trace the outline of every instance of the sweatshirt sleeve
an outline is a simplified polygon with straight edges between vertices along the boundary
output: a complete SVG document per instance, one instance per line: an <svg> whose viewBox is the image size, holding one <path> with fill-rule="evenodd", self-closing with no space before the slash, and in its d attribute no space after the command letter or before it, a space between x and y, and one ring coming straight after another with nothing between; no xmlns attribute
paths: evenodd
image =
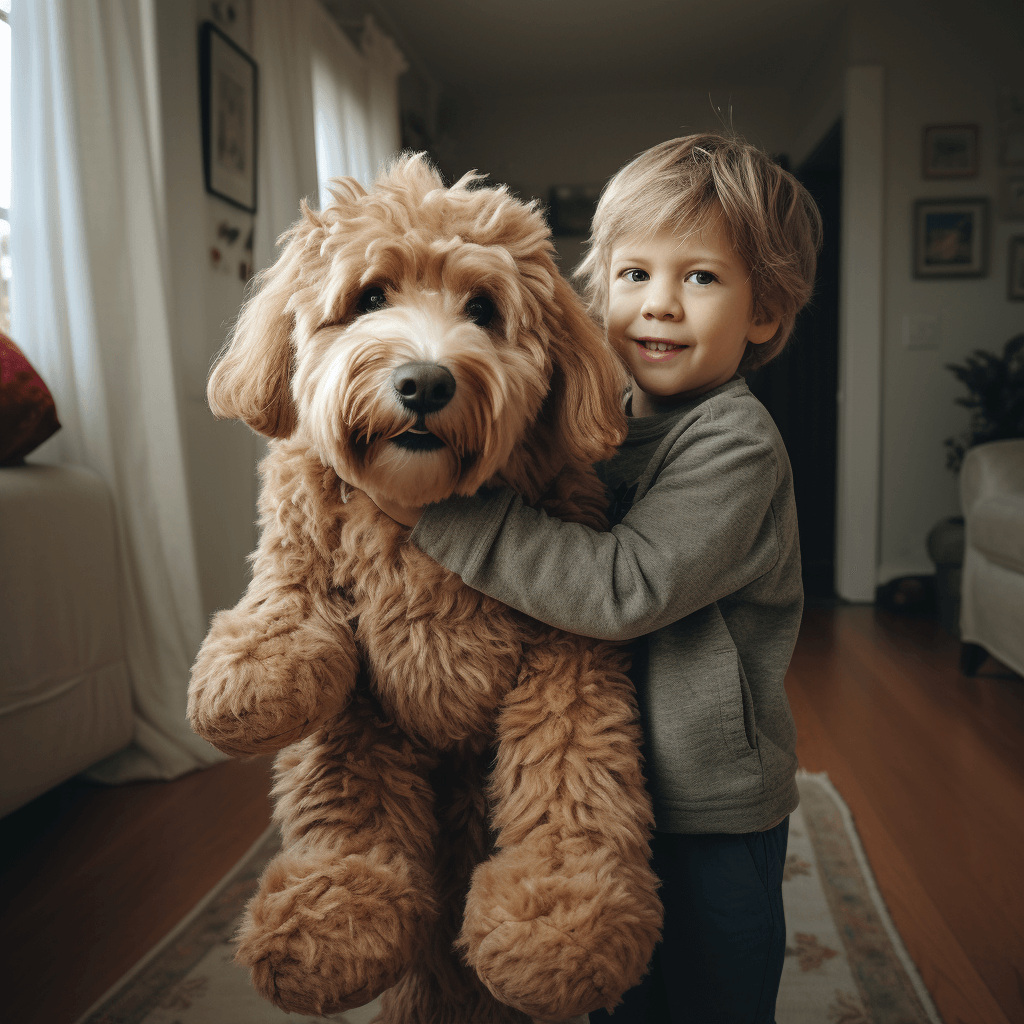
<svg viewBox="0 0 1024 1024"><path fill-rule="evenodd" d="M689 427L685 444L676 441L652 486L610 532L598 532L579 524L563 522L527 505L509 489L449 499L426 508L411 537L414 543L470 586L549 625L594 638L624 640L650 633L742 588L774 567L781 551L771 504L781 472L771 440L750 433Z"/></svg>

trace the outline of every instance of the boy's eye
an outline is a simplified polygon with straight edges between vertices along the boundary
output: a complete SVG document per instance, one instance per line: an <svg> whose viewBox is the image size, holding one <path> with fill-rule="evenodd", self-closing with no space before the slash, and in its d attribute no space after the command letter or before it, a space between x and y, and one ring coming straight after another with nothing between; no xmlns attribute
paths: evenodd
<svg viewBox="0 0 1024 1024"><path fill-rule="evenodd" d="M646 271L634 268L625 271L623 276L626 280L635 283L639 283L649 280L649 275Z"/></svg>
<svg viewBox="0 0 1024 1024"><path fill-rule="evenodd" d="M709 285L717 280L715 276L712 272L704 271L695 271L688 275L688 279L692 279L695 284L702 285Z"/></svg>

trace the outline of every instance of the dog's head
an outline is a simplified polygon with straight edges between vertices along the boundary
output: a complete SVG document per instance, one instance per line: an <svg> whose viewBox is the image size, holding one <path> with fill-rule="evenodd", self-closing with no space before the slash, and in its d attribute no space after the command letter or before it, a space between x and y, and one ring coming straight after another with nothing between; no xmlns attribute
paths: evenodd
<svg viewBox="0 0 1024 1024"><path fill-rule="evenodd" d="M334 182L334 201L319 213L304 207L276 264L261 276L256 293L243 308L231 342L212 373L207 393L216 415L241 419L270 438L300 437L346 481L407 504L427 503L455 493L471 494L485 483L506 483L532 497L568 462L588 464L608 457L625 432L619 401L623 370L552 260L549 233L540 212L497 187L483 188L472 174L448 189L422 155L405 155L397 160L368 193L351 178Z"/></svg>

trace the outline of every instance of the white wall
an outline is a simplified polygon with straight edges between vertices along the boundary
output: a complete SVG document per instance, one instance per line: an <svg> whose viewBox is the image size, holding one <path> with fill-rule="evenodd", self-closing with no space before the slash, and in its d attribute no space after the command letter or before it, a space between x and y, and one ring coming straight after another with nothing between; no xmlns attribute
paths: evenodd
<svg viewBox="0 0 1024 1024"><path fill-rule="evenodd" d="M261 446L257 437L243 424L215 420L206 405L205 384L211 361L223 343L245 293L238 266L246 256L243 246L252 227L252 216L205 192L203 175L198 62L198 33L201 22L213 18L211 0L158 4L158 36L162 114L168 205L168 230L172 321L193 523L205 615L236 603L248 581L247 555L256 544L254 467ZM246 0L233 0L236 21L218 26L246 51L251 52L251 21ZM240 230L233 245L217 235L222 222ZM223 254L218 263L211 257L213 247Z"/></svg>
<svg viewBox="0 0 1024 1024"><path fill-rule="evenodd" d="M656 143L696 131L721 129L717 106L727 122L731 99L733 124L746 137L771 152L786 152L794 136L791 99L785 90L769 87L763 89L704 92L658 92L469 98L450 103L442 119L448 124L436 146L444 173L454 178L474 168L489 175L493 181L508 183L522 198L536 197L546 201L552 184L602 184L625 162ZM570 271L580 258L582 239L556 238L564 270Z"/></svg>
<svg viewBox="0 0 1024 1024"><path fill-rule="evenodd" d="M1001 87L1024 86L1024 8L995 0L969 6L942 0L929 3L862 3L855 8L851 25L849 62L882 64L885 78L885 195L882 389L881 482L878 583L903 575L933 571L925 547L926 532L943 517L958 514L957 477L945 468L944 439L966 428L969 413L953 401L965 392L944 365L959 361L976 347L997 351L1012 335L1024 330L1024 304L1007 299L1007 255L1010 235L1024 233L1024 224L999 219L998 183L1007 170L997 166L997 102ZM912 208L918 198L987 196L992 204L989 273L981 279L919 280L912 277ZM972 123L980 125L980 174L973 179L925 180L921 174L922 129L925 125ZM937 348L920 350L903 347L904 317L939 316L942 331Z"/></svg>

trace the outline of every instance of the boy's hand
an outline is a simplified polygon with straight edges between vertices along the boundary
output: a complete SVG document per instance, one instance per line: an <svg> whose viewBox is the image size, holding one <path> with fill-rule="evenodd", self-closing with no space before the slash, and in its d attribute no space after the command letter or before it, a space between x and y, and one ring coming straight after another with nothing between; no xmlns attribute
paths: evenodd
<svg viewBox="0 0 1024 1024"><path fill-rule="evenodd" d="M406 506L389 500L379 495L367 490L367 494L380 510L397 522L410 528L415 527L422 513L424 506Z"/></svg>

